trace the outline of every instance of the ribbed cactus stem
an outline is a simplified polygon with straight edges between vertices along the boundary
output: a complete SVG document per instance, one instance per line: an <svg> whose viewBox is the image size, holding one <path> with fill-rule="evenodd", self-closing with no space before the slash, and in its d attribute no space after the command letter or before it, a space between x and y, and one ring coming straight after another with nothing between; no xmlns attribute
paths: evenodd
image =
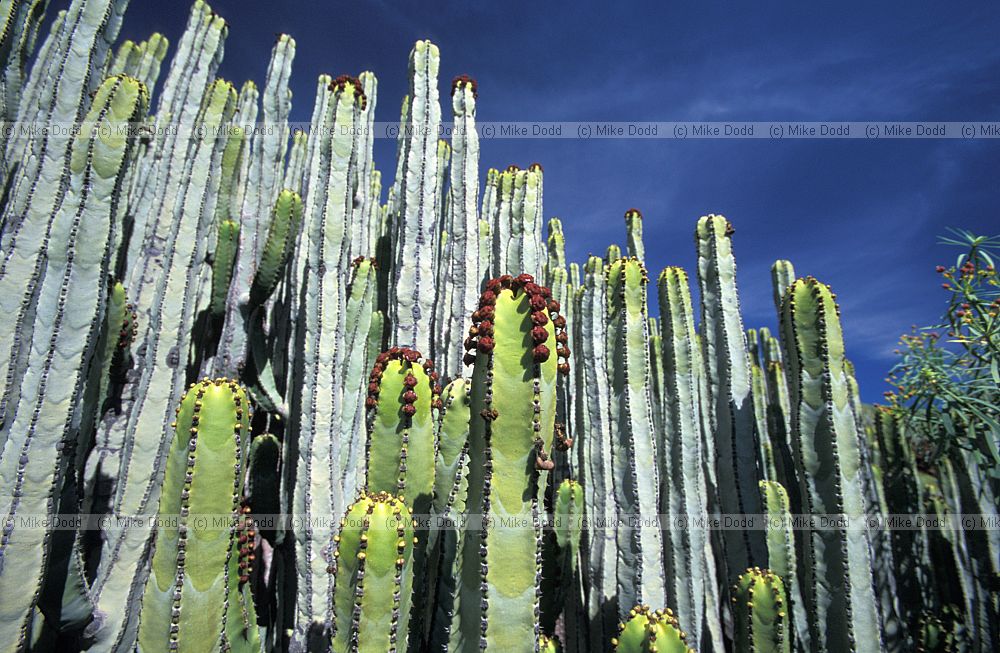
<svg viewBox="0 0 1000 653"><path fill-rule="evenodd" d="M51 513L69 466L75 462L76 448L90 446L101 379L96 377L104 370L98 345L104 325L114 244L126 202L122 196L122 183L134 152L135 141L125 136L130 126L144 118L148 101L145 87L134 78L116 77L107 79L98 90L80 134L73 141L62 205L43 221L50 224L44 245L48 253L36 262L35 274L14 279L11 267L3 281L17 281L21 289L13 294L32 306L34 329L20 331L21 312L14 310L0 314L0 349L9 352L24 348L6 372L4 400L11 399L0 419L0 508L5 522L0 544L0 581L6 587L19 586L19 591L0 594L0 647L8 651L24 647L30 630L31 613L39 597L48 557L49 528L17 528L17 514L42 515ZM10 253L13 259L20 259L21 253L16 246Z"/></svg>
<svg viewBox="0 0 1000 653"><path fill-rule="evenodd" d="M366 492L392 492L405 500L417 515L429 515L433 493L436 450L436 441L431 410L440 406L440 390L432 362L416 351L404 348L393 348L379 355L369 377L366 404L368 415L368 435L366 449Z"/></svg>
<svg viewBox="0 0 1000 653"><path fill-rule="evenodd" d="M607 284L601 259L592 255L586 263L584 283L577 292L575 312L578 317L574 325L576 376L577 387L589 389L591 396L581 391L575 394L575 419L579 433L577 447L579 454L578 476L582 480L588 518L607 525L616 515L614 490L615 476L612 469L612 454L610 396L607 382L608 372L607 342L605 336L607 321ZM590 642L609 642L617 622L617 569L616 536L613 528L587 528L584 535L587 557L584 571Z"/></svg>
<svg viewBox="0 0 1000 653"><path fill-rule="evenodd" d="M451 97L455 128L452 140L452 153L450 171L450 222L447 260L442 263L447 270L445 283L449 289L449 305L444 307L445 323L441 331L442 342L437 344L435 356L442 358L437 349L444 353L444 360L437 360L447 378L456 376L461 372L463 351L460 346L466 317L474 310L486 269L479 255L478 228L479 166L479 143L475 120L478 89L476 81L466 75L453 79Z"/></svg>
<svg viewBox="0 0 1000 653"><path fill-rule="evenodd" d="M540 579L541 540L539 476L553 467L548 455L555 429L556 378L561 362L570 353L556 343L565 326L549 290L536 284L529 274L490 280L481 296L467 343L467 362L473 363L468 508L470 514L479 515L506 527L484 528L466 533L460 593L461 631L453 636L458 651L536 651L538 637L538 591Z"/></svg>
<svg viewBox="0 0 1000 653"><path fill-rule="evenodd" d="M760 497L757 483L761 474L751 384L751 369L739 305L736 281L736 267L731 238L734 231L730 222L722 216L709 215L699 219L696 231L699 282L701 292L704 363L708 371L708 386L715 434L716 460L720 506L724 514L760 514ZM749 566L766 561L767 552L762 531L729 529L724 532L728 577L732 579Z"/></svg>
<svg viewBox="0 0 1000 653"><path fill-rule="evenodd" d="M255 562L254 549L255 530L242 499L250 436L250 404L242 388L230 379L204 380L191 386L178 407L158 511L165 523L157 529L151 569L143 597L138 643L138 651L200 651L217 642L220 648L250 653L259 649L255 609L247 582Z"/></svg>
<svg viewBox="0 0 1000 653"><path fill-rule="evenodd" d="M793 284L796 279L794 267L790 261L779 259L773 263L771 269L773 296L776 309L780 315L782 304L782 300L788 288Z"/></svg>
<svg viewBox="0 0 1000 653"><path fill-rule="evenodd" d="M74 0L46 42L47 56L40 58L23 87L23 101L18 109L13 97L6 111L17 111L17 120L52 125L78 125L88 115L94 93L103 82L101 72L111 44L116 40L127 0ZM72 152L76 139L60 135L62 130L47 129L41 134L15 128L11 137L5 139L0 152L5 203L0 214L0 249L3 253L3 263L0 267L0 282L12 271L19 285L23 279L32 279L29 289L37 285L34 255L46 252L48 218L56 214L63 203L69 178ZM11 62L17 70L30 55L26 48L34 39L34 33L45 7L25 1L27 14L12 17L10 40L1 45L17 49ZM5 312L17 305L21 297L1 284L0 304ZM15 70L5 68L2 81L21 82L20 75L7 76ZM11 249L15 244L21 252L11 261ZM18 30L27 41L12 42ZM4 372L8 362L0 356L0 373ZM28 323L22 327L27 335L32 325ZM36 183L40 178L48 181L44 184ZM0 406L0 422L5 416Z"/></svg>
<svg viewBox="0 0 1000 653"><path fill-rule="evenodd" d="M16 119L25 75L26 64L33 53L38 30L43 18L48 4L47 0L7 0L0 5L0 42L4 56L0 60L0 121L12 121Z"/></svg>
<svg viewBox="0 0 1000 653"><path fill-rule="evenodd" d="M227 308L227 297L233 273L233 266L240 238L240 223L227 219L219 223L217 232L215 249L212 262L212 280L210 309L212 314L218 318L223 318Z"/></svg>
<svg viewBox="0 0 1000 653"><path fill-rule="evenodd" d="M637 259L621 258L606 268L607 284L607 357L609 372L612 478L617 515L639 516L645 524L654 524L659 512L658 496L660 480L657 445L654 439L651 379L649 356L646 288L648 281L647 271ZM659 527L617 529L617 573L619 615L623 617L626 606L651 601L662 605L666 603L665 571L662 558L662 532Z"/></svg>
<svg viewBox="0 0 1000 653"><path fill-rule="evenodd" d="M554 217L548 221L548 236L546 250L548 256L546 266L546 284L552 285L552 275L557 268L566 268L567 264L565 248L565 236L561 222L558 218Z"/></svg>
<svg viewBox="0 0 1000 653"><path fill-rule="evenodd" d="M561 617L567 645L572 650L582 650L586 641L586 624L579 621L582 610L582 587L578 566L585 507L583 487L575 480L565 479L554 490L552 523L553 537L545 552L542 605L543 627L551 633L555 628L556 620Z"/></svg>
<svg viewBox="0 0 1000 653"><path fill-rule="evenodd" d="M642 234L642 229L643 217L639 209L631 208L625 214L625 219L627 234L626 252L629 257L637 258L641 261L645 260L645 252Z"/></svg>
<svg viewBox="0 0 1000 653"><path fill-rule="evenodd" d="M249 305L255 307L263 305L273 293L284 274L286 266L292 256L295 241L298 235L302 216L302 200L297 192L287 189L280 192L274 205L268 233L257 269L254 274L249 293Z"/></svg>
<svg viewBox="0 0 1000 653"><path fill-rule="evenodd" d="M428 41L417 41L410 55L410 102L403 156L406 163L402 179L399 211L401 220L395 248L394 281L391 285L390 320L394 328L394 341L401 346L409 346L421 351L431 351L432 318L435 293L434 282L436 236L439 230L437 212L439 205L437 180L438 170L437 141L426 136L437 134L441 119L437 85L439 54L437 46Z"/></svg>
<svg viewBox="0 0 1000 653"><path fill-rule="evenodd" d="M754 568L746 571L738 580L732 591L732 598L735 620L735 650L741 653L790 653L792 649L785 591L781 578L769 570Z"/></svg>
<svg viewBox="0 0 1000 653"><path fill-rule="evenodd" d="M433 529L430 534L434 547L431 552L436 556L437 578L433 620L429 642L432 650L445 650L452 633L461 631L459 621L461 613L456 610L460 570L459 555L468 531L460 525L458 518L465 513L468 493L468 465L471 398L471 384L465 378L458 378L449 383L442 391L442 406L437 427L438 449L436 463L433 513L439 521L440 529Z"/></svg>
<svg viewBox="0 0 1000 653"><path fill-rule="evenodd" d="M688 277L683 268L667 267L661 274L658 281L662 336L662 350L664 418L663 439L659 441L662 485L661 512L676 518L701 519L708 515L699 414L694 317ZM668 566L670 589L668 594L678 613L689 625L693 642L700 642L704 619L716 619L715 614L706 614L705 598L707 587L716 582L710 575L706 557L712 555L706 541L706 530L699 528L680 528L667 531L670 541Z"/></svg>
<svg viewBox="0 0 1000 653"><path fill-rule="evenodd" d="M809 650L808 614L801 595L796 558L796 544L788 496L785 489L780 483L772 481L760 481L760 488L767 519L767 542L770 565L770 570L782 580L789 603L785 611L792 615L791 622L798 650Z"/></svg>
<svg viewBox="0 0 1000 653"><path fill-rule="evenodd" d="M781 324L791 389L793 447L803 495L803 507L811 514L842 515L853 524L864 523L865 511L856 425L843 372L844 352L839 310L829 289L811 277L793 282L783 297ZM810 619L810 637L813 650L877 652L882 648L879 622L871 580L871 561L867 532L861 528L814 529L805 534L805 556L799 572L803 596ZM828 628L829 623L838 623L838 628Z"/></svg>
<svg viewBox="0 0 1000 653"><path fill-rule="evenodd" d="M296 192L300 192L302 188L303 179L308 148L308 133L300 129L295 129L292 135L292 142L288 164L286 168L282 187Z"/></svg>
<svg viewBox="0 0 1000 653"><path fill-rule="evenodd" d="M132 288L140 315L140 329L137 341L135 382L128 390L122 419L103 423L110 452L107 463L118 466L112 476L116 491L111 509L121 515L145 514L158 499L169 440L164 434L187 383L186 355L190 348L199 311L198 296L206 270L204 265L211 231L217 227L209 205L214 195L210 171L220 158L226 141L209 137L176 143L157 164L161 178L143 209L150 211L145 239L140 239L145 253L131 263ZM137 625L134 612L124 606L147 573L140 561L148 537L140 528L108 532L94 584L103 621L99 621L98 640L127 647L134 641ZM230 122L236 107L236 90L227 82L217 79L204 95L196 117L187 116L211 135ZM194 21L203 36L203 47L214 53L220 47L226 23L214 15L205 22ZM188 64L175 61L169 81ZM154 255L154 251L169 252L169 256ZM207 56L201 49L193 58ZM197 88L197 75L189 81Z"/></svg>
<svg viewBox="0 0 1000 653"><path fill-rule="evenodd" d="M407 616L410 608L413 577L412 561L414 534L410 513L404 501L387 493L364 494L348 508L338 535L333 537L334 559L329 571L335 577L333 647L333 651L354 651L358 653L380 653L406 650L408 638Z"/></svg>
<svg viewBox="0 0 1000 653"><path fill-rule="evenodd" d="M624 622L619 626L619 634L610 641L616 653L694 653L694 649L688 646L686 633L682 631L678 620L670 609L652 610L647 606L636 606L626 613Z"/></svg>

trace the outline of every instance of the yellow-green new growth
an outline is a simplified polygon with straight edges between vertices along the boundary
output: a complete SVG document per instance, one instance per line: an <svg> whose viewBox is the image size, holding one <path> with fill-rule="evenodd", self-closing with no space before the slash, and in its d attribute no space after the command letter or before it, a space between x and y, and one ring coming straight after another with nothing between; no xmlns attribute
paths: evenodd
<svg viewBox="0 0 1000 653"><path fill-rule="evenodd" d="M732 589L732 599L735 621L735 652L740 653L791 653L791 640L784 585L780 577L769 570L753 568L742 574ZM836 627L833 623L828 627Z"/></svg>
<svg viewBox="0 0 1000 653"><path fill-rule="evenodd" d="M619 634L610 641L616 653L695 653L693 648L687 645L687 635L680 627L678 620L670 609L652 611L648 606L640 605L630 610L624 623L619 624Z"/></svg>
<svg viewBox="0 0 1000 653"><path fill-rule="evenodd" d="M364 493L349 507L341 525L340 535L333 537L334 561L328 571L334 575L334 627L332 645L334 651L351 651L357 653L381 653L406 650L408 638L407 617L409 613L413 575L412 555L415 540L411 515L403 500L387 493Z"/></svg>
<svg viewBox="0 0 1000 653"><path fill-rule="evenodd" d="M250 653L260 650L254 605L248 583L253 564L255 531L242 502L250 435L250 404L243 389L233 380L219 378L193 384L179 405L159 505L159 515L165 519L157 531L151 571L141 603L138 650L147 653L166 651L181 653L201 651L216 645L225 650ZM227 528L212 525L219 515L232 515Z"/></svg>

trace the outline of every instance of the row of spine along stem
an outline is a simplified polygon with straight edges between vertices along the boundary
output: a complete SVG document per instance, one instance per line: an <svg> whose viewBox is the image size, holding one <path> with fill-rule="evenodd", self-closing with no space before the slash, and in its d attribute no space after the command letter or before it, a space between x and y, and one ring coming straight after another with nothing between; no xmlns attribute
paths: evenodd
<svg viewBox="0 0 1000 653"><path fill-rule="evenodd" d="M791 639L785 588L780 576L768 570L753 568L741 575L731 591L731 598L734 610L734 630L736 651L751 653L791 653Z"/></svg>
<svg viewBox="0 0 1000 653"><path fill-rule="evenodd" d="M307 157L303 227L292 272L298 298L291 303L295 334L289 350L293 353L288 374L297 381L289 388L291 427L298 437L292 446L285 447L286 490L292 515L309 520L316 514L343 514L347 503L355 494L360 451L356 438L342 438L343 432L356 433L356 417L361 409L364 371L368 363L366 349L375 298L374 262L368 259L349 264L347 227L353 220L356 173L355 138L367 101L359 79L343 76L333 80L321 76L314 120L321 135ZM332 582L326 571L332 552L327 548L336 530L334 523L316 522L294 532L294 554L297 584L292 642L303 648L316 630L321 638L332 618Z"/></svg>
<svg viewBox="0 0 1000 653"><path fill-rule="evenodd" d="M707 487L703 466L704 461L698 390L697 346L690 286L687 275L682 268L668 267L662 271L658 280L661 338L661 366L663 381L660 394L663 414L662 440L660 513L697 519L708 515ZM722 636L715 616L718 612L718 594L715 588L716 564L705 530L699 529L666 529L665 558L670 595L678 612L688 625L692 643L706 641L721 650Z"/></svg>
<svg viewBox="0 0 1000 653"><path fill-rule="evenodd" d="M401 148L397 170L398 202L392 233L393 240L392 281L388 286L389 321L393 330L392 342L422 351L431 352L433 313L435 296L434 257L438 251L440 192L438 178L440 166L437 137L441 122L437 77L440 60L438 47L428 41L418 41L410 55L410 92L405 114L406 138L401 130Z"/></svg>
<svg viewBox="0 0 1000 653"><path fill-rule="evenodd" d="M543 170L541 164L533 163L526 169L521 169L516 165L511 165L501 172L493 171L488 175L482 210L483 219L490 223L491 245L491 272L494 277L519 271L541 278L546 255L541 237L543 220Z"/></svg>
<svg viewBox="0 0 1000 653"><path fill-rule="evenodd" d="M165 522L156 529L151 568L143 594L137 649L143 651L201 651L207 646L234 651L258 651L260 647L254 603L247 583L255 560L254 541L256 534L242 495L250 445L250 403L243 389L233 380L221 378L193 383L178 407L166 465L163 489L159 501L159 513ZM176 524L169 519L177 515Z"/></svg>
<svg viewBox="0 0 1000 653"><path fill-rule="evenodd" d="M473 365L469 446L467 514L485 520L501 520L497 528L487 528L485 523L466 533L462 548L458 599L459 623L452 628L450 650L466 651L491 650L537 651L539 637L539 604L542 531L540 521L540 479L553 466L548 457L555 429L555 386L560 363L570 353L559 343L566 325L549 290L536 284L530 275L506 276L487 281L466 342L466 362ZM517 520L516 528L504 527L504 520Z"/></svg>
<svg viewBox="0 0 1000 653"><path fill-rule="evenodd" d="M407 649L407 620L410 610L414 570L413 551L416 540L410 511L403 499L384 492L364 493L348 509L340 525L340 533L333 538L334 554L329 570L335 581L334 614L332 650L365 653L396 653Z"/></svg>
<svg viewBox="0 0 1000 653"><path fill-rule="evenodd" d="M616 528L618 613L621 619L627 612L628 606L648 602L666 606L666 583L663 555L662 530L656 525L659 513L658 496L660 485L659 454L654 435L652 381L649 359L646 290L648 276L642 263L634 258L618 258L606 266L607 302L606 350L608 366L609 406L611 446L611 475L613 481L615 509L619 515L636 515L653 528Z"/></svg>
<svg viewBox="0 0 1000 653"><path fill-rule="evenodd" d="M576 480L565 479L553 489L551 528L543 544L543 556L541 610L541 626L544 634L554 636L558 620L562 617L562 628L569 650L586 650L586 618L583 610L582 584L579 577L579 554L585 510L583 488Z"/></svg>
<svg viewBox="0 0 1000 653"><path fill-rule="evenodd" d="M272 294L279 277L276 271L267 270L267 284L258 284L257 279L265 270L265 257L275 255L269 249L273 238L285 232L283 252L286 258L297 235L297 223L290 228L275 224L287 210L288 194L283 178L289 138L287 121L291 106L291 95L288 86L296 50L295 40L280 34L272 52L263 93L262 118L266 125L275 125L275 129L255 130L252 147L241 157L232 177L234 183L241 182L240 194L224 194L219 197L233 196L230 212L244 231L228 263L233 282L224 284L220 301L226 314L211 368L219 374L235 374L247 367L252 352L261 349L251 341L260 338L268 325L266 311L259 311L271 294L262 297L260 291L270 286ZM250 128L257 114L256 88L249 92L253 97L251 116L239 115L239 122L251 118ZM280 405L280 397L275 397L272 390L267 403ZM263 392L256 390L255 398Z"/></svg>
<svg viewBox="0 0 1000 653"><path fill-rule="evenodd" d="M3 302L18 301L3 312L2 325L5 376L0 421L0 482L3 492L3 533L0 537L0 577L7 586L19 585L21 592L6 592L0 600L4 649L24 648L44 629L35 607L46 603L52 628L85 620L89 614L88 595L65 612L58 597L44 598L42 583L51 559L55 566L75 566L62 572L79 576L79 559L50 554L54 541L66 537L44 528L17 529L16 514L49 514L64 508L69 512L76 511L76 466L94 432L93 415L100 403L101 373L108 356L114 354L103 344L109 336L104 329L110 285L107 281L126 203L121 191L134 153L134 140L117 135L144 118L148 103L147 89L140 81L119 75L101 83L85 116L79 116L86 127L78 137L68 140L54 178L61 179L60 191L44 202L33 203L17 225L5 223L4 235L12 238L3 252L0 285L5 288ZM102 21L88 14L95 35L102 30ZM36 237L35 244L13 250L14 238L25 244Z"/></svg>
<svg viewBox="0 0 1000 653"><path fill-rule="evenodd" d="M365 489L369 492L392 492L405 502L414 516L425 527L418 537L413 551L415 571L414 585L419 596L426 596L430 591L430 517L432 513L438 447L434 424L434 412L441 410L441 389L433 363L414 350L403 348L392 348L377 357L370 376L366 401L367 414L366 465ZM425 637L432 615L430 602L423 602L414 608L410 621L409 633L416 648Z"/></svg>
<svg viewBox="0 0 1000 653"><path fill-rule="evenodd" d="M463 351L461 345L467 317L475 308L485 271L479 243L479 142L476 127L476 101L478 94L477 82L464 74L453 80L451 89L452 109L455 128L452 139L446 208L442 217L440 257L437 263L440 273L437 289L437 306L440 313L436 317L434 355L443 373L449 378L461 375Z"/></svg>
<svg viewBox="0 0 1000 653"><path fill-rule="evenodd" d="M720 511L725 515L760 514L760 498L757 483L761 476L757 433L751 389L751 373L736 284L736 269L731 237L734 231L730 222L722 216L708 215L699 219L696 231L699 285L702 307L702 344L708 381L710 431L715 439L717 488ZM723 532L726 576L731 579L749 566L766 564L767 554L762 532L750 530L727 530Z"/></svg>
<svg viewBox="0 0 1000 653"><path fill-rule="evenodd" d="M844 352L839 309L829 288L810 277L794 281L783 294L781 317L782 342L788 367L791 393L793 447L805 509L811 514L843 515L860 523L866 514L861 477L858 431L844 375ZM805 533L798 575L802 596L809 618L810 650L878 651L882 649L881 627L872 584L872 567L867 531L859 529L812 530ZM839 628L828 628L829 623L844 624Z"/></svg>
<svg viewBox="0 0 1000 653"><path fill-rule="evenodd" d="M471 382L460 377L447 384L442 391L442 404L437 423L437 447L433 509L436 521L429 535L435 539L427 546L431 556L428 564L432 575L436 574L436 582L431 582L434 611L428 636L428 644L432 650L446 650L452 631L460 630L461 611L457 611L460 567L460 553L471 531L463 527L467 504L469 476L469 440L471 413Z"/></svg>

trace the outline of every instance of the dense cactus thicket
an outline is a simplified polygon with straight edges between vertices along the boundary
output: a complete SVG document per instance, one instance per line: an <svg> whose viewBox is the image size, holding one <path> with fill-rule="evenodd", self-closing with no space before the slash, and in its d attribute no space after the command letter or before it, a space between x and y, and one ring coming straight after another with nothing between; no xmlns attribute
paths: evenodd
<svg viewBox="0 0 1000 653"><path fill-rule="evenodd" d="M480 171L476 123L477 83L463 74L451 83L452 140L440 142L439 50L426 40L411 50L409 94L402 101L396 168L383 176L372 156L378 83L374 74L319 76L310 129L291 132L289 81L297 44L287 35L276 39L263 87L216 78L229 28L200 0L171 58L162 35L116 46L126 0L73 0L36 44L48 1L0 1L0 114L8 124L0 151L0 520L0 651L120 651L551 652L819 652L994 651L1000 638L1000 531L929 523L903 529L878 526L889 514L996 514L996 482L980 475L970 451L926 465L893 415L863 404L845 351L837 300L828 287L779 260L772 271L779 333L746 328L740 312L732 222L710 214L693 223L697 271L668 266L656 278L652 317L640 210L625 212L626 245L578 264L566 261L567 229L554 217L544 230L544 170L538 163ZM17 128L31 124L82 124L74 138ZM796 528L793 516L837 517L821 528ZM738 519L734 528L713 528L707 519Z"/></svg>

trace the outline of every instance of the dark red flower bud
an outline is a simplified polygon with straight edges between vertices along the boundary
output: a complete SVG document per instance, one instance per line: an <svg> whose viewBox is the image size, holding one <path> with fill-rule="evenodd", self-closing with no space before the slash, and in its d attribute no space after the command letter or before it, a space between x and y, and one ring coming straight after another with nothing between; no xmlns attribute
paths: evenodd
<svg viewBox="0 0 1000 653"><path fill-rule="evenodd" d="M548 308L550 313L558 313L560 309L560 303L553 299L548 302Z"/></svg>
<svg viewBox="0 0 1000 653"><path fill-rule="evenodd" d="M402 401L407 404L414 404L417 400L417 394L411 390L406 390L402 395Z"/></svg>
<svg viewBox="0 0 1000 653"><path fill-rule="evenodd" d="M554 323L557 329L565 329L567 324L564 316L560 315L554 319Z"/></svg>
<svg viewBox="0 0 1000 653"><path fill-rule="evenodd" d="M485 336L480 338L478 344L478 351L485 353L489 353L493 351L495 344L493 339Z"/></svg>
<svg viewBox="0 0 1000 653"><path fill-rule="evenodd" d="M404 404L402 407L402 411L405 415L410 416L414 415L416 411L416 407L411 404Z"/></svg>
<svg viewBox="0 0 1000 653"><path fill-rule="evenodd" d="M531 274L523 273L517 277L516 280L517 283L523 286L530 283L534 284L534 278Z"/></svg>
<svg viewBox="0 0 1000 653"><path fill-rule="evenodd" d="M483 335L492 335L493 331L493 324L490 320L485 320L479 324L479 332Z"/></svg>
<svg viewBox="0 0 1000 653"><path fill-rule="evenodd" d="M494 305L496 301L496 294L488 290L481 294L480 301L480 306Z"/></svg>
<svg viewBox="0 0 1000 653"><path fill-rule="evenodd" d="M946 269L945 267L941 265L937 265L935 269L937 273L943 273Z"/></svg>
<svg viewBox="0 0 1000 653"><path fill-rule="evenodd" d="M558 372L564 376L568 376L570 371L570 365L567 363L563 363L558 365Z"/></svg>
<svg viewBox="0 0 1000 653"><path fill-rule="evenodd" d="M377 405L377 400L373 397L368 397L366 400L366 406L369 408L375 408Z"/></svg>
<svg viewBox="0 0 1000 653"><path fill-rule="evenodd" d="M568 347L563 347L557 348L557 354L561 357L568 359L571 353Z"/></svg>
<svg viewBox="0 0 1000 653"><path fill-rule="evenodd" d="M548 338L548 331L543 327L536 326L532 329L531 334L532 338L535 343L544 343Z"/></svg>
<svg viewBox="0 0 1000 653"><path fill-rule="evenodd" d="M481 308L479 312L483 320L492 320L494 313L494 308L491 306L486 306Z"/></svg>
<svg viewBox="0 0 1000 653"><path fill-rule="evenodd" d="M536 362L543 362L547 361L550 355L549 349L545 345L541 345L541 344L534 347L532 351L533 357Z"/></svg>
<svg viewBox="0 0 1000 653"><path fill-rule="evenodd" d="M411 388L417 386L417 381L416 377L409 373L404 377L403 384L406 387Z"/></svg>
<svg viewBox="0 0 1000 653"><path fill-rule="evenodd" d="M502 285L499 279L494 278L489 280L486 284L486 289L494 293L499 293L502 289Z"/></svg>
<svg viewBox="0 0 1000 653"><path fill-rule="evenodd" d="M536 311L532 313L531 317L533 325L539 326L543 326L547 325L549 321L548 316L544 312L540 311Z"/></svg>
<svg viewBox="0 0 1000 653"><path fill-rule="evenodd" d="M530 297L529 303L530 307L535 311L543 311L546 307L546 300L541 294L537 294Z"/></svg>

